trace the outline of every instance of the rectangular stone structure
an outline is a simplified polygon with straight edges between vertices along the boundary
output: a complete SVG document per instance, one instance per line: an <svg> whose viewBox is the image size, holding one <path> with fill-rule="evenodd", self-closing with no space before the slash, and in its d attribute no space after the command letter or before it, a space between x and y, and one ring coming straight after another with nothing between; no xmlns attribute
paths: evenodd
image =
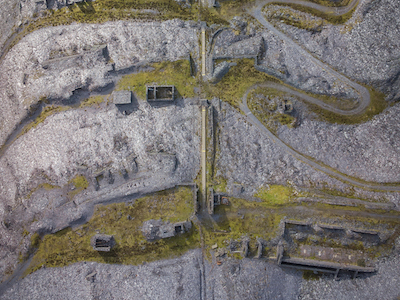
<svg viewBox="0 0 400 300"><path fill-rule="evenodd" d="M111 235L95 234L91 239L91 245L95 251L103 251L107 252L111 250L111 248L115 245L115 241L113 236Z"/></svg>
<svg viewBox="0 0 400 300"><path fill-rule="evenodd" d="M162 86L156 85L150 85L146 87L146 98L148 102L165 101L174 101L175 99L175 87L172 85L160 85Z"/></svg>

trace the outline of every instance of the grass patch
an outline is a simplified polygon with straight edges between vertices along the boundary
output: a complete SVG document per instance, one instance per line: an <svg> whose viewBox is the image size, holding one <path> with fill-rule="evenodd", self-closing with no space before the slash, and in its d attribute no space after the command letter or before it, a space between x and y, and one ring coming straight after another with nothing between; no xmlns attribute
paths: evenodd
<svg viewBox="0 0 400 300"><path fill-rule="evenodd" d="M346 6L352 1L350 0L342 0L338 1L326 0L307 0L307 1L321 5L326 6L337 7L341 7Z"/></svg>
<svg viewBox="0 0 400 300"><path fill-rule="evenodd" d="M278 90L269 88L267 89L258 87L249 93L248 98L248 107L261 122L272 132L276 133L279 127L279 124L288 126L290 128L294 127L295 122L295 118L289 114L284 113L280 113L277 109L278 109L278 104L285 98L285 93Z"/></svg>
<svg viewBox="0 0 400 300"><path fill-rule="evenodd" d="M332 13L325 13L313 8L307 7L297 4L287 3L283 4L279 2L271 2L264 7L263 11L270 5L275 5L285 7L289 7L295 10L313 15L321 18L325 20L329 23L334 25L338 25L346 23L352 16L357 6L356 6L344 15L337 16ZM283 17L278 18L286 24L294 26L299 25L300 20Z"/></svg>
<svg viewBox="0 0 400 300"><path fill-rule="evenodd" d="M255 255L256 249L256 239L257 237L269 240L275 237L278 233L279 225L283 215L281 211L269 208L263 202L247 201L242 199L229 197L230 203L228 206L222 205L215 207L214 222L203 220L202 228L203 238L207 249L211 249L212 245L216 244L220 247L225 247L229 244L230 240L241 240L242 235L250 237L250 255ZM231 253L231 257L235 257L235 253Z"/></svg>
<svg viewBox="0 0 400 300"><path fill-rule="evenodd" d="M186 98L195 96L193 88L198 84L196 78L190 76L190 64L188 60L180 60L174 62L164 61L166 62L155 63L151 65L154 70L149 72L142 72L123 76L117 86L117 90L129 90L134 91L137 96L142 99L146 99L146 84L155 83L161 85L174 85L180 95Z"/></svg>
<svg viewBox="0 0 400 300"><path fill-rule="evenodd" d="M29 191L28 195L26 197L28 200L31 197L34 192L42 188L43 188L47 191L49 191L53 189L60 188L59 186L54 185L47 183L44 183L40 184L35 188Z"/></svg>
<svg viewBox="0 0 400 300"><path fill-rule="evenodd" d="M222 80L215 84L209 84L204 86L205 93L207 98L217 97L237 108L242 101L242 97L249 88L255 84L270 81L278 83L283 83L274 77L273 77L255 69L253 59L239 59L236 66L233 66L229 71L222 79Z"/></svg>
<svg viewBox="0 0 400 300"><path fill-rule="evenodd" d="M309 108L312 111L318 114L321 120L331 123L344 124L349 124L347 125L363 123L367 121L372 119L375 115L379 114L388 107L388 103L385 100L385 94L371 87L366 86L369 91L371 100L370 104L363 113L356 115L348 116L337 114L333 112L328 111L314 104L309 103L305 101L304 102Z"/></svg>
<svg viewBox="0 0 400 300"><path fill-rule="evenodd" d="M104 96L100 96L94 96L89 98L85 100L80 103L79 108L82 108L89 107L97 105L98 106L102 103L104 102Z"/></svg>
<svg viewBox="0 0 400 300"><path fill-rule="evenodd" d="M369 90L371 100L370 104L363 113L355 115L341 115L324 109L307 101L303 100L296 96L290 95L305 104L312 112L316 113L321 121L332 123L352 125L353 124L360 124L372 119L375 115L379 114L388 107L388 103L385 100L385 94L369 86L364 86ZM261 95L266 97L270 100L276 97L282 98L287 94L283 92L272 88L255 88L248 96L248 103L249 107L261 121L263 119L267 119L269 110L277 109L271 106L271 104L266 101L261 101L257 95ZM287 85L285 85L302 93L320 100L328 104L341 108L339 105L334 105L335 101L339 101L336 97L324 95L317 95L299 90ZM344 105L347 107L350 105L345 103Z"/></svg>
<svg viewBox="0 0 400 300"><path fill-rule="evenodd" d="M104 206L100 205L96 207L93 217L85 224L75 229L67 228L54 234L46 235L41 243L35 243L39 248L25 274L31 273L43 266L50 267L60 267L80 261L95 261L105 263L131 264L135 265L156 260L179 256L191 249L199 247L199 234L197 229L193 228L191 232L178 236L153 242L147 242L141 232L142 223L149 219L159 219L172 221L186 221L191 215L193 207L192 189L187 187L180 187L154 194L137 200L129 206L123 203ZM90 238L97 232L114 235L117 245L109 252L101 253L94 250L90 245Z"/></svg>
<svg viewBox="0 0 400 300"><path fill-rule="evenodd" d="M73 184L74 188L73 190L68 193L68 195L71 199L75 196L81 192L89 186L89 184L85 176L81 175L78 175L69 181L69 184Z"/></svg>
<svg viewBox="0 0 400 300"><path fill-rule="evenodd" d="M221 192L225 193L227 192L226 187L227 189L227 180L226 178L222 176L218 176L215 180L215 183L213 187L216 192Z"/></svg>
<svg viewBox="0 0 400 300"><path fill-rule="evenodd" d="M322 276L323 275L322 273L308 270L304 270L306 271L303 271L303 279L307 280L307 281L311 280L315 281L313 280L319 280Z"/></svg>
<svg viewBox="0 0 400 300"><path fill-rule="evenodd" d="M283 205L288 203L293 194L293 192L292 188L286 186L278 185L272 185L268 187L264 187L260 188L254 196L263 200L266 205Z"/></svg>

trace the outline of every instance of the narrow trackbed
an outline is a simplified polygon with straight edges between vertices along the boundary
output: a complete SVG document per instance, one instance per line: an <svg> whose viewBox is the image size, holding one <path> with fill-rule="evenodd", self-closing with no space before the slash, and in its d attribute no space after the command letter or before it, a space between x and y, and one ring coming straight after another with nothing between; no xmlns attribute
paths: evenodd
<svg viewBox="0 0 400 300"><path fill-rule="evenodd" d="M255 86L254 87L254 88L259 87L272 88L298 97L308 102L319 106L326 110L342 115L353 115L361 113L364 108L359 106L354 109L350 110L344 110L338 109L329 105L318 99L307 95L303 93L286 86L278 83L271 82L267 82L265 83L259 84Z"/></svg>
<svg viewBox="0 0 400 300"><path fill-rule="evenodd" d="M332 75L345 84L351 87L359 93L360 97L360 102L359 106L352 110L340 110L328 105L317 99L310 97L306 97L302 96L305 100L310 101L330 111L344 115L353 115L361 113L370 105L370 95L368 89L361 85L354 82L347 78L313 56L306 50L273 26L273 25L266 21L262 14L262 9L266 4L274 2L287 3L293 3L315 8L323 11L323 6L308 2L292 0L266 0L261 2L252 9L247 12L258 20L263 26L281 39L295 48L300 54L305 56L310 59L313 63L321 68L326 72ZM348 6L342 7L342 11L338 15L344 14L349 11L357 5L359 0L353 0ZM332 9L330 8L324 7L327 9Z"/></svg>
<svg viewBox="0 0 400 300"><path fill-rule="evenodd" d="M311 2L307 1L297 0L267 0L262 2L263 6L267 4L272 2L286 4L298 4L307 7L315 9L327 14L331 14L335 16L339 16L345 14L351 10L358 5L359 1L360 0L352 0L347 6L339 7L331 7L325 6Z"/></svg>

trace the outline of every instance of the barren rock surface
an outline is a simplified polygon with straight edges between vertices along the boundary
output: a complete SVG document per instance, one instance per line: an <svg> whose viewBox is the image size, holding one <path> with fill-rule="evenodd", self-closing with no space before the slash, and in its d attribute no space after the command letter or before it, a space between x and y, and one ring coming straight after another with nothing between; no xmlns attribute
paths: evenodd
<svg viewBox="0 0 400 300"><path fill-rule="evenodd" d="M248 260L238 261L230 261L219 267L205 261L205 273L201 267L202 261L201 250L193 250L179 258L155 262L139 266L130 266L108 265L96 263L79 263L63 268L52 268L42 269L30 275L5 293L1 299L27 298L32 299L53 299L58 296L64 299L91 299L95 298L102 299L222 299L280 299L284 300L297 299L301 280L300 272L282 270L278 266L261 261ZM86 275L94 274L86 280Z"/></svg>
<svg viewBox="0 0 400 300"><path fill-rule="evenodd" d="M79 24L45 28L34 32L23 39L14 47L9 52L0 66L3 71L0 75L0 120L0 144L3 144L8 135L14 130L16 125L26 116L28 109L42 97L53 99L66 99L72 96L74 91L81 89L92 90L100 89L114 82L119 70L126 69L138 64L166 60L173 61L182 58L188 57L190 52L196 53L198 40L197 35L197 28L190 22L185 22L178 20L173 20L160 23L156 22L149 23L113 22L102 24ZM105 46L104 50L99 50L94 49ZM78 56L79 60L73 60Z"/></svg>
<svg viewBox="0 0 400 300"><path fill-rule="evenodd" d="M298 151L315 158L343 173L369 181L380 182L400 182L400 126L398 120L400 108L398 104L367 122L359 125L345 126L347 125L328 124L316 121L304 120L298 128L290 129L285 126L280 127L278 134L281 139Z"/></svg>
<svg viewBox="0 0 400 300"><path fill-rule="evenodd" d="M213 54L215 58L221 57L225 58L238 57L252 57L259 56L258 63L258 68L263 71L278 78L287 83L295 87L311 93L331 95L352 99L358 104L359 96L354 89L342 82L322 68L318 66L307 57L302 56L292 45L282 40L272 32L266 30L253 35L237 35L231 30L224 30L216 36L214 50Z"/></svg>
<svg viewBox="0 0 400 300"><path fill-rule="evenodd" d="M240 183L248 189L247 193L252 193L259 187L267 183L276 184L284 184L289 182L295 185L306 186L311 183L318 185L319 182L327 182L339 186L344 186L341 182L331 178L325 174L314 169L308 165L296 159L263 135L258 128L250 124L232 108L227 105L223 105L223 110L219 117L221 129L219 138L220 146L220 152L216 164L218 170L216 175L223 174L228 178L228 189L232 189L234 182ZM229 131L224 129L229 127Z"/></svg>
<svg viewBox="0 0 400 300"><path fill-rule="evenodd" d="M379 271L376 275L369 277L364 276L352 280L344 274L339 281L335 281L332 276L324 276L317 280L304 280L301 272L283 268L263 260L230 260L219 266L205 260L202 268L201 250L193 250L179 258L149 263L138 266L111 265L89 262L84 262L61 268L43 268L21 280L5 293L0 299L52 299L56 298L69 299L181 299L216 299L220 300L241 299L280 299L284 300L299 299L378 299L391 300L399 296L398 285L400 283L398 275L400 264L398 257L383 258L379 263Z"/></svg>

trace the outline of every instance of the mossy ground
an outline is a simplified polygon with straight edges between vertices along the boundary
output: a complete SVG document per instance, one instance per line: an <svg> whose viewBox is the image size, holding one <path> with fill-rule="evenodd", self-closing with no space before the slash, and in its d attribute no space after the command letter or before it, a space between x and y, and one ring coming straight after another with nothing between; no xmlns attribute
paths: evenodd
<svg viewBox="0 0 400 300"><path fill-rule="evenodd" d="M74 188L74 189L69 192L68 195L71 199L76 195L83 191L85 189L89 186L89 184L85 176L81 175L78 175L69 181L69 184L72 184Z"/></svg>
<svg viewBox="0 0 400 300"><path fill-rule="evenodd" d="M371 100L370 104L363 113L356 115L347 116L334 113L326 110L316 105L307 102L303 102L309 107L309 109L317 114L322 120L330 123L345 124L349 125L363 123L372 119L376 115L382 112L388 107L388 103L385 100L385 94L371 87L366 86L369 91Z"/></svg>
<svg viewBox="0 0 400 300"><path fill-rule="evenodd" d="M154 83L160 85L174 85L180 95L186 98L195 96L194 89L197 85L197 78L190 76L190 65L189 60L177 60L179 61L171 62L167 61L159 63L155 63L150 66L155 69L153 71L136 73L123 76L118 83L117 90L129 90L134 91L137 96L142 99L146 99L146 84L150 84Z"/></svg>
<svg viewBox="0 0 400 300"><path fill-rule="evenodd" d="M273 2L266 5L263 10L267 10L270 5L278 6L283 7L289 7L297 11L307 13L320 18L324 20L333 25L338 25L346 23L352 16L357 6L352 9L348 12L342 15L337 16L332 13L325 13L315 9L298 4L288 3L283 4L278 2ZM309 26L308 21L303 18L299 18L299 15L292 12L288 12L279 17L279 20L284 22L285 24L294 26L300 28L304 29L308 29Z"/></svg>
<svg viewBox="0 0 400 300"><path fill-rule="evenodd" d="M319 120L330 123L345 124L350 125L363 123L372 119L376 115L382 112L389 106L385 99L385 94L382 93L369 86L364 86L369 90L371 102L364 112L356 115L341 115L324 109L316 105L303 100L298 97L290 95L290 96L303 103L313 112L317 115ZM260 119L264 119L264 124L270 115L269 111L270 109L268 101L264 101L256 95L261 95L269 99L269 100L278 97L283 99L286 96L284 92L271 88L255 88L248 96L248 104L250 109L258 115L254 114ZM287 86L305 94L320 100L328 104L335 106L339 108L344 108L339 105L334 103L342 100L331 96L317 95L296 89L287 85Z"/></svg>
<svg viewBox="0 0 400 300"><path fill-rule="evenodd" d="M199 247L199 231L194 227L191 232L179 236L148 243L144 238L140 229L144 221L151 219L160 219L173 222L188 220L193 212L193 201L191 188L181 187L174 189L153 194L139 199L128 205L124 203L107 205L107 206L100 205L96 207L93 217L85 224L74 229L67 228L57 233L44 236L42 242L37 234L32 236L31 246L38 249L26 273L29 274L44 265L48 267L56 267L63 266L80 261L94 261L108 263L131 264L135 265L160 259L178 256L190 249ZM110 252L101 253L93 250L90 244L90 238L98 232L113 235L117 244Z"/></svg>
<svg viewBox="0 0 400 300"><path fill-rule="evenodd" d="M291 187L278 185L271 185L268 187L264 187L260 188L254 196L259 198L262 199L264 204L267 205L284 205L288 203L293 195L293 190Z"/></svg>
<svg viewBox="0 0 400 300"><path fill-rule="evenodd" d="M240 59L236 61L237 65L232 67L226 75L222 79L222 80L215 84L211 84L204 86L205 96L208 98L216 97L225 101L237 108L242 101L242 97L249 88L255 84L270 81L278 83L282 82L276 78L259 71L254 68L254 59Z"/></svg>
<svg viewBox="0 0 400 300"><path fill-rule="evenodd" d="M350 0L342 0L338 1L326 0L307 0L307 1L315 3L320 5L327 6L339 7L346 6L352 1Z"/></svg>
<svg viewBox="0 0 400 300"><path fill-rule="evenodd" d="M104 102L104 97L106 96L102 96L98 95L100 96L94 96L87 99L86 99L80 103L79 108L85 108L95 106L100 106L100 104Z"/></svg>
<svg viewBox="0 0 400 300"><path fill-rule="evenodd" d="M203 228L202 232L207 250L210 250L212 245L217 244L218 247L226 247L231 240L235 240L240 241L243 235L250 238L250 246L251 256L255 255L256 247L256 238L261 238L269 240L277 235L280 222L284 215L280 210L263 202L247 201L242 199L230 197L228 206L222 205L216 206L214 216L209 220L203 220L202 224Z"/></svg>
<svg viewBox="0 0 400 300"><path fill-rule="evenodd" d="M289 114L284 114L277 111L278 103L285 98L285 93L282 92L275 89L268 89L259 87L250 92L247 98L249 108L259 120L262 120L262 123L271 131L275 133L279 127L279 124L288 126L289 128L293 128L295 122L295 118Z"/></svg>

